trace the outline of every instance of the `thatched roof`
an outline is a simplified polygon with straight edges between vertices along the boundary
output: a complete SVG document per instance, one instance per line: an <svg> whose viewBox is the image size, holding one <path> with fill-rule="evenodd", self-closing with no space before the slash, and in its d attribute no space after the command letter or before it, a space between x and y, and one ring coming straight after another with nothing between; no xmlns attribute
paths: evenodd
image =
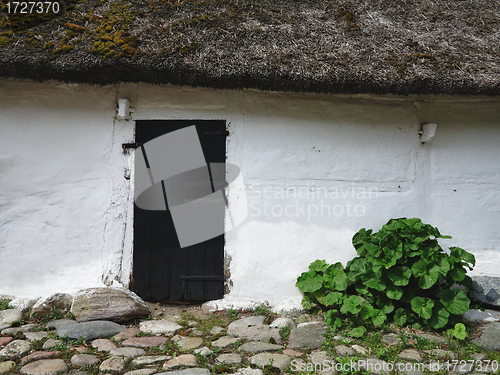
<svg viewBox="0 0 500 375"><path fill-rule="evenodd" d="M34 15L8 14L6 5L1 5L0 32L0 76L20 79L47 80L105 85L123 82L141 82L236 89L251 88L264 90L337 93L416 94L466 94L500 95L500 0L203 0L148 0L142 1L68 0L61 3L61 10L58 14Z"/></svg>

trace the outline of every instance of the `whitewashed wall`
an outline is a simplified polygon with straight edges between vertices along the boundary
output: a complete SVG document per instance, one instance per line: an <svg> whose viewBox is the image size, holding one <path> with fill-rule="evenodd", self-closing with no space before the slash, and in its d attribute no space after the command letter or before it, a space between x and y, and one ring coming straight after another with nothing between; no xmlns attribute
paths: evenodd
<svg viewBox="0 0 500 375"><path fill-rule="evenodd" d="M2 178L0 182L0 293L27 296L119 281L126 285L130 277L132 253L132 181L124 178L125 169L133 164L133 155L121 153L121 143L133 140L133 122L114 120L116 98L129 98L134 109L133 119L223 119L228 121L227 162L240 166L247 190L249 215L243 224L226 235L226 256L230 259L231 291L225 298L227 304L239 305L267 301L278 308L293 308L300 304L301 295L294 285L296 277L315 259L345 262L356 255L350 242L353 234L362 227L378 230L390 217L419 217L453 237L442 244L462 247L476 254L479 263L474 273L500 276L500 196L500 102L499 98L339 96L197 89L139 84L105 88L3 81L0 85L0 167ZM434 122L439 125L434 140L422 146L417 133L422 122Z"/></svg>

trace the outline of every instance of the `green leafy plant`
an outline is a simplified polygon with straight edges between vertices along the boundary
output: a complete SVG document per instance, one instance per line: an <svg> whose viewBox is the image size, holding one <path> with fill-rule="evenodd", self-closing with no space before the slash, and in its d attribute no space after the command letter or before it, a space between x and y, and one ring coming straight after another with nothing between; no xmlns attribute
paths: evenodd
<svg viewBox="0 0 500 375"><path fill-rule="evenodd" d="M285 327L280 328L280 336L283 341L287 341L290 334L291 330L289 326L285 326Z"/></svg>
<svg viewBox="0 0 500 375"><path fill-rule="evenodd" d="M296 285L304 294L302 306L315 312L326 311L325 317L330 326L338 328L344 324L343 319L347 318L354 323L349 335L353 337L361 337L366 331L366 325L379 326L386 322L394 322L401 326L411 325L415 328L430 327L436 329L443 329L459 322L460 315L469 309L470 300L461 289L450 289L453 284L460 284L470 291L473 282L466 274L466 267L470 269L475 265L475 259L473 255L458 247L450 247L450 254L445 253L438 242L438 238L452 238L440 234L438 229L423 223L419 218L390 219L376 234L370 230L362 229L353 236L352 242L359 256L348 262L345 268L340 262L330 265L323 260L317 260L309 265L309 271L303 273L298 277Z"/></svg>
<svg viewBox="0 0 500 375"><path fill-rule="evenodd" d="M227 310L227 314L230 319L233 320L237 320L239 315L238 311L230 308L230 309Z"/></svg>

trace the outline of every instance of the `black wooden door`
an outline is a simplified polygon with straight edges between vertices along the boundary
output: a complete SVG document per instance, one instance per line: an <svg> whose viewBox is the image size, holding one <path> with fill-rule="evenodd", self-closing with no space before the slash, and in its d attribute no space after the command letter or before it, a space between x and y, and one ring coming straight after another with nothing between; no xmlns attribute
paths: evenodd
<svg viewBox="0 0 500 375"><path fill-rule="evenodd" d="M133 276L132 289L145 300L177 300L204 301L222 298L224 287L224 234L198 244L181 248L176 233L170 211L154 211L144 210L135 205L134 212L134 237ZM136 144L141 145L157 137L195 124L205 158L207 163L225 163L225 149L226 127L225 121L221 120L142 120L136 122ZM136 152L141 152L139 147Z"/></svg>

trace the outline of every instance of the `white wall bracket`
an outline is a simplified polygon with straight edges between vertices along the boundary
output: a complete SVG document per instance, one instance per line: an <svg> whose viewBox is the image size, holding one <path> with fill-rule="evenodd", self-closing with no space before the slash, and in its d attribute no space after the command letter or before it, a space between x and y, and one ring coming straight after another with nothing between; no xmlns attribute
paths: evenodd
<svg viewBox="0 0 500 375"><path fill-rule="evenodd" d="M117 114L116 118L119 120L127 120L127 121L131 120L130 112L131 113L135 112L135 110L136 109L130 108L130 101L127 99L118 99L118 103Z"/></svg>
<svg viewBox="0 0 500 375"><path fill-rule="evenodd" d="M418 133L420 138L421 143L425 143L431 141L434 137L436 133L437 125L436 123L425 123L421 124L421 129Z"/></svg>

